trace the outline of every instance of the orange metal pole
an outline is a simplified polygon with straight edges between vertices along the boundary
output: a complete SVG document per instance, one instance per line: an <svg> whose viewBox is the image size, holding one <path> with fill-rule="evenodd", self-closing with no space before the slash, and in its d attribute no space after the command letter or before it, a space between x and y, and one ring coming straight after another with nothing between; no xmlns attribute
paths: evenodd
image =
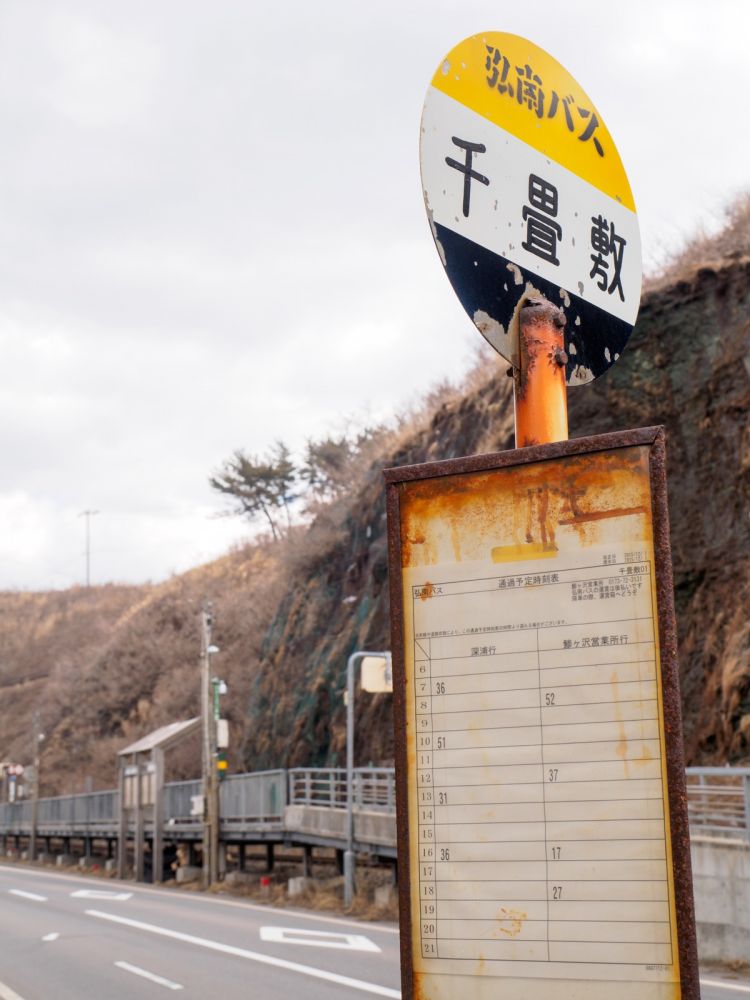
<svg viewBox="0 0 750 1000"><path fill-rule="evenodd" d="M516 448L567 440L568 436L567 403L565 373L567 358L564 348L564 332L565 316L561 309L542 298L530 301L521 308L519 344L520 367L513 370L514 384Z"/></svg>

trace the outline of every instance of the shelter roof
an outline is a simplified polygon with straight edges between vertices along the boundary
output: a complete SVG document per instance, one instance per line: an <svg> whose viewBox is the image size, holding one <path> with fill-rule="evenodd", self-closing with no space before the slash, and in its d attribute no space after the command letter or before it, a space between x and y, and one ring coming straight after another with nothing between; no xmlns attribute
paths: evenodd
<svg viewBox="0 0 750 1000"><path fill-rule="evenodd" d="M164 750L179 742L200 728L201 722L200 717L195 717L188 720L172 723L155 730L118 752L118 757L160 749Z"/></svg>

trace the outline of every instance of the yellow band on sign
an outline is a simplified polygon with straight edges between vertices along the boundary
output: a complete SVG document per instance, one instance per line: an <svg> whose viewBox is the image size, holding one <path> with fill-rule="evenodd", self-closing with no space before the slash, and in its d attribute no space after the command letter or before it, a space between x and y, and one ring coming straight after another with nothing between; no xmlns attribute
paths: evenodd
<svg viewBox="0 0 750 1000"><path fill-rule="evenodd" d="M526 39L508 33L488 32L470 37L452 49L433 77L432 86L548 157L633 211L635 206L628 180L617 150L600 114L576 80L549 54Z"/></svg>

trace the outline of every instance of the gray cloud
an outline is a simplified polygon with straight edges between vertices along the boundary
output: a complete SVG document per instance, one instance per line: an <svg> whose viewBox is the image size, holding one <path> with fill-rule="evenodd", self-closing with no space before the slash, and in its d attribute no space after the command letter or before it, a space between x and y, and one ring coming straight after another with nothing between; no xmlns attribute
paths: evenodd
<svg viewBox="0 0 750 1000"><path fill-rule="evenodd" d="M0 519L0 586L59 587L82 579L83 524L75 515L86 506L102 509L93 526L95 580L157 578L219 552L247 528L209 515L220 506L207 488L207 475L236 446L262 451L278 436L300 448L306 436L338 427L343 415L367 409L377 417L409 403L435 379L460 373L479 338L445 280L424 218L418 170L418 121L428 81L444 53L462 37L492 27L528 36L565 64L594 98L618 143L639 207L647 260L653 261L699 221L709 224L728 194L745 183L749 139L735 121L737 96L745 86L742 46L749 15L734 4L668 4L629 3L613 27L611 7L587 0L502 9L485 2L352 4L147 2L7 0L0 11L0 219Z"/></svg>

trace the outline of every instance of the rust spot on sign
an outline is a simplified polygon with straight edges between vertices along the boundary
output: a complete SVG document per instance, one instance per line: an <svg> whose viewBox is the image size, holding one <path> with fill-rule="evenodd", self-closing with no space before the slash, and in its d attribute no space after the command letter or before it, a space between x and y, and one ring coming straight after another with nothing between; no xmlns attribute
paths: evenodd
<svg viewBox="0 0 750 1000"><path fill-rule="evenodd" d="M523 922L527 919L527 913L517 910L500 907L498 911L497 919L499 924L497 932L512 938L517 937L521 932L523 926Z"/></svg>
<svg viewBox="0 0 750 1000"><path fill-rule="evenodd" d="M643 505L630 508L615 508L603 511L595 511L583 512L579 511L570 518L566 519L561 519L559 523L564 525L604 519L627 516L646 513L646 509Z"/></svg>
<svg viewBox="0 0 750 1000"><path fill-rule="evenodd" d="M412 996L413 1000L429 1000L429 996L425 991L425 982L429 978L424 974L414 969L413 978L413 989Z"/></svg>
<svg viewBox="0 0 750 1000"><path fill-rule="evenodd" d="M615 719L618 729L619 740L615 747L615 753L623 760L626 776L628 772L627 755L628 749L628 738L619 703L619 692L618 687L619 677L615 670L610 677L610 684L612 688L612 698L615 715Z"/></svg>
<svg viewBox="0 0 750 1000"><path fill-rule="evenodd" d="M402 564L403 568L488 559L498 562L555 556L559 548L584 547L607 543L609 522L622 517L644 518L643 535L650 526L648 448L634 446L611 452L590 453L529 465L413 481L401 485Z"/></svg>
<svg viewBox="0 0 750 1000"><path fill-rule="evenodd" d="M643 742L641 750L641 754L635 758L634 763L637 765L644 765L655 759L645 742Z"/></svg>

